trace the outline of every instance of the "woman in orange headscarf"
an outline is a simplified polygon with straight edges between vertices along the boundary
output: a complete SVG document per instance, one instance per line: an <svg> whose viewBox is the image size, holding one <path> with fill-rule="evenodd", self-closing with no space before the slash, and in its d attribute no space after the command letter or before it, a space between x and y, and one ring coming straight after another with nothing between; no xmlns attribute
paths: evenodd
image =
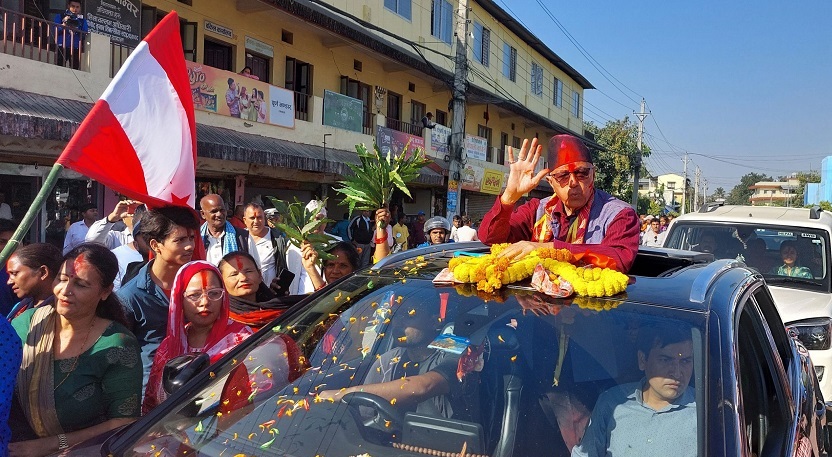
<svg viewBox="0 0 832 457"><path fill-rule="evenodd" d="M151 370L142 408L144 415L168 397L163 388L161 377L164 366L171 359L180 355L197 352L207 353L213 362L229 351L253 333L250 328L229 318L229 297L218 269L206 261L194 261L186 264L178 271L172 288L166 336L157 350Z"/></svg>

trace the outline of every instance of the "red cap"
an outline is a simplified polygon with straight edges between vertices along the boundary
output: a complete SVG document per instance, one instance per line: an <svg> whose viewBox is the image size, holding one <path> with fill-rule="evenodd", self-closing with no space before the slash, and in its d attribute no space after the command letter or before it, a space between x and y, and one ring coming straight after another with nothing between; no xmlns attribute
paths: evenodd
<svg viewBox="0 0 832 457"><path fill-rule="evenodd" d="M564 165L579 162L585 162L592 163L592 157L589 150L580 139L572 135L563 134L554 136L550 141L548 154L550 170L554 170Z"/></svg>

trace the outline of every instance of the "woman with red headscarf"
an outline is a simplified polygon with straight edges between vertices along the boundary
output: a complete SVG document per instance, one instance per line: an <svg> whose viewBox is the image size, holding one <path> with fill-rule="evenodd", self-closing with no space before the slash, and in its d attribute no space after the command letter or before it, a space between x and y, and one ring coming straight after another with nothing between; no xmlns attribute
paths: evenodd
<svg viewBox="0 0 832 457"><path fill-rule="evenodd" d="M221 274L216 267L206 261L194 261L186 264L179 270L175 278L171 293L166 336L156 352L150 374L142 409L144 415L168 397L163 388L161 378L164 366L170 359L188 353L199 352L208 353L212 363L253 333L250 328L229 318L229 296L223 285Z"/></svg>

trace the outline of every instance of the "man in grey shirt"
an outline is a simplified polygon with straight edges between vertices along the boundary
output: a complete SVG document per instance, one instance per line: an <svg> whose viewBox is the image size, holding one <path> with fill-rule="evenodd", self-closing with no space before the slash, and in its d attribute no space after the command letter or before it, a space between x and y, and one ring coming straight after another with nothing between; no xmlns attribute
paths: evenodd
<svg viewBox="0 0 832 457"><path fill-rule="evenodd" d="M693 347L690 327L681 325L643 327L639 330L638 347L638 363L645 376L640 382L619 385L608 390L599 396L588 426L580 444L572 449L572 457L629 456L649 457L654 456L697 456L697 419L694 389L688 386L693 370Z"/></svg>

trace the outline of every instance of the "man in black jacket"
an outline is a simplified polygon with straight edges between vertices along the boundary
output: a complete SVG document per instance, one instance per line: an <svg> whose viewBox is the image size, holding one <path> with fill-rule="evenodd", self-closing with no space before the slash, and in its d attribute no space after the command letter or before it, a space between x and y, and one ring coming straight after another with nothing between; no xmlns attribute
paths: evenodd
<svg viewBox="0 0 832 457"><path fill-rule="evenodd" d="M353 218L349 225L348 232L350 238L360 255L360 267L366 266L370 263L374 248L373 238L375 227L375 223L369 219L369 211L365 210Z"/></svg>
<svg viewBox="0 0 832 457"><path fill-rule="evenodd" d="M265 212L262 206L256 203L250 203L245 207L243 220L248 230L244 231L238 231L238 244L241 251L249 253L255 260L263 278L263 282L279 295L287 295L288 287L294 275L288 271L286 261L286 241L276 229L271 229L266 222Z"/></svg>

